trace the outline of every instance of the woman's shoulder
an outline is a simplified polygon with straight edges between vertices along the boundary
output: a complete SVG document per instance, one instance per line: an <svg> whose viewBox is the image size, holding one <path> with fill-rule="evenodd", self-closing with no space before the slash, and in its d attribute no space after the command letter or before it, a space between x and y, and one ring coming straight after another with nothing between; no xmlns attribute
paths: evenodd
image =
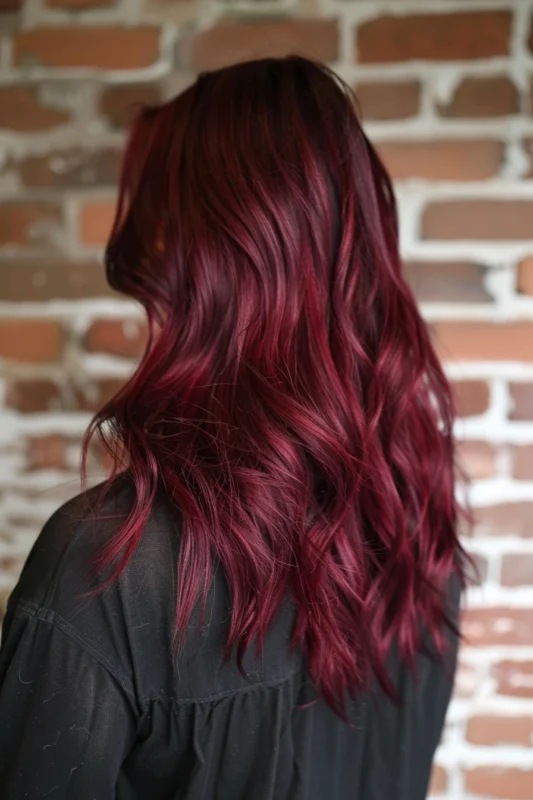
<svg viewBox="0 0 533 800"><path fill-rule="evenodd" d="M116 582L105 592L95 593L94 589L111 575L112 565L103 572L94 572L95 562L102 550L115 536L126 519L134 501L134 490L130 482L122 475L108 488L101 503L104 484L100 484L66 502L49 518L38 535L29 553L16 586L9 599L8 608L23 607L28 614L33 609L51 613L70 624L92 627L96 614L108 618L116 613L115 605L125 601L132 609L135 604L128 596L139 599L148 585L156 586L158 596L172 588L173 578L169 548L175 549L177 516L169 523L169 511L159 502L155 507L132 557Z"/></svg>
<svg viewBox="0 0 533 800"><path fill-rule="evenodd" d="M102 548L119 530L135 500L135 491L127 482L120 482L107 493L104 504L98 505L101 486L66 503L48 520L34 544L8 606L8 615L24 614L57 626L91 653L107 660L114 674L121 674L125 682L135 685L141 698L178 696L188 702L229 695L251 686L270 685L286 679L301 668L301 654L289 648L294 612L292 604L284 603L265 640L261 657L252 648L244 656L245 680L234 661L225 664L223 657L231 612L231 595L222 570L215 567L202 616L202 597L196 602L180 654L179 680L175 675L172 662L169 658L176 611L176 586L180 579L179 550L182 517L161 491L130 560L118 579L98 594L87 594L95 582L89 569ZM97 580L104 581L109 574L106 570Z"/></svg>
<svg viewBox="0 0 533 800"><path fill-rule="evenodd" d="M58 595L65 594L71 599L74 592L79 590L86 581L91 562L100 546L116 527L108 519L105 524L101 515L109 515L109 505L119 503L125 507L127 494L122 484L113 489L105 508L98 514L97 503L104 484L99 484L88 491L77 495L65 503L52 514L39 532L27 557L15 589L10 599L40 605L58 602Z"/></svg>
<svg viewBox="0 0 533 800"><path fill-rule="evenodd" d="M134 684L139 666L135 655L142 652L167 651L175 605L172 598L175 581L177 516L160 502L156 504L137 547L127 565L116 581L99 593L93 590L112 573L111 567L96 575L91 569L102 548L113 538L126 518L134 500L134 489L122 478L107 492L103 503L99 503L104 484L100 484L87 492L78 495L60 507L48 520L38 535L28 556L18 581L8 601L6 616L6 630L15 617L31 618L35 624L58 629L90 654L105 659L113 673L123 675L125 681Z"/></svg>

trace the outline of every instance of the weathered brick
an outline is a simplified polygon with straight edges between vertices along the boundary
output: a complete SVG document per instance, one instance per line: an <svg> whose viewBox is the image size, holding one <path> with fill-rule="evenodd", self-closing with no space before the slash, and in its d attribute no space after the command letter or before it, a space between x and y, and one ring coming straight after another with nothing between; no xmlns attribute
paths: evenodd
<svg viewBox="0 0 533 800"><path fill-rule="evenodd" d="M32 413L59 410L62 406L62 395L60 386L54 381L46 379L20 379L10 381L7 386L6 397L6 406L22 413Z"/></svg>
<svg viewBox="0 0 533 800"><path fill-rule="evenodd" d="M529 49L532 53L533 51L533 20L531 20L530 25L529 37L528 42Z"/></svg>
<svg viewBox="0 0 533 800"><path fill-rule="evenodd" d="M155 63L159 57L160 28L148 25L139 27L121 27L85 26L81 27L57 26L49 26L20 31L13 39L13 58L16 66L38 66L64 68L82 67L108 69L133 69L147 67Z"/></svg>
<svg viewBox="0 0 533 800"><path fill-rule="evenodd" d="M87 150L77 148L68 150L54 151L44 156L38 156L28 157L16 163L23 185L33 188L41 188L54 187L63 188L102 185L114 185L118 182L121 160L121 152L115 149Z"/></svg>
<svg viewBox="0 0 533 800"><path fill-rule="evenodd" d="M533 256L529 256L521 261L518 266L517 277L517 288L518 292L528 295L533 295Z"/></svg>
<svg viewBox="0 0 533 800"><path fill-rule="evenodd" d="M466 381L453 381L452 386L457 414L461 417L466 417L480 415L487 411L489 404L489 387L487 383L483 381Z"/></svg>
<svg viewBox="0 0 533 800"><path fill-rule="evenodd" d="M516 697L533 698L533 661L521 660L512 660L503 660L494 665L492 672L497 682L497 690L499 694Z"/></svg>
<svg viewBox="0 0 533 800"><path fill-rule="evenodd" d="M0 557L0 572L4 574L9 573L15 581L18 577L23 567L26 555L19 555L11 554Z"/></svg>
<svg viewBox="0 0 533 800"><path fill-rule="evenodd" d="M529 382L514 382L509 385L511 400L511 410L509 415L511 420L533 420L533 383Z"/></svg>
<svg viewBox="0 0 533 800"><path fill-rule="evenodd" d="M0 623L2 623L4 619L6 613L7 607L7 602L12 591L13 587L9 586L10 587L0 589Z"/></svg>
<svg viewBox="0 0 533 800"><path fill-rule="evenodd" d="M530 608L509 608L498 606L499 607L467 608L463 613L462 628L466 643L471 646L513 645L533 646L533 615Z"/></svg>
<svg viewBox="0 0 533 800"><path fill-rule="evenodd" d="M533 480L533 445L517 445L512 448L513 475L516 479L523 480ZM531 576L533 583L533 572Z"/></svg>
<svg viewBox="0 0 533 800"><path fill-rule="evenodd" d="M183 66L197 70L212 70L251 58L272 57L279 57L290 54L296 54L327 62L336 60L338 56L338 30L336 20L320 19L283 19L244 20L236 22L224 22L200 32L194 36L184 38L180 45L180 58Z"/></svg>
<svg viewBox="0 0 533 800"><path fill-rule="evenodd" d="M30 438L27 442L26 457L26 468L30 471L46 469L57 469L61 470L66 468L66 452L65 441L63 437L57 434L49 434L51 435Z"/></svg>
<svg viewBox="0 0 533 800"><path fill-rule="evenodd" d="M83 385L76 387L75 394L77 407L81 410L86 411L96 411L117 394L124 384L124 380L113 378L102 378L89 381L84 381Z"/></svg>
<svg viewBox="0 0 533 800"><path fill-rule="evenodd" d="M468 573L469 577L472 581L482 583L487 580L489 563L487 558L479 553L475 552L470 554L473 562L474 568L470 568Z"/></svg>
<svg viewBox="0 0 533 800"><path fill-rule="evenodd" d="M22 6L22 0L0 0L0 14L5 13L12 13L20 10Z"/></svg>
<svg viewBox="0 0 533 800"><path fill-rule="evenodd" d="M46 0L46 7L54 9L59 9L71 11L82 11L94 8L107 7L116 5L116 0Z"/></svg>
<svg viewBox="0 0 533 800"><path fill-rule="evenodd" d="M139 107L147 105L155 105L161 101L161 92L159 86L152 84L126 84L107 87L103 92L100 102L100 111L112 128L122 129L130 125L134 118Z"/></svg>
<svg viewBox="0 0 533 800"><path fill-rule="evenodd" d="M485 268L476 264L465 262L407 262L404 266L404 273L419 302L440 302L486 303L492 300L484 285Z"/></svg>
<svg viewBox="0 0 533 800"><path fill-rule="evenodd" d="M527 157L529 161L529 168L523 176L524 178L529 179L533 177L533 138L527 136L523 141L523 146Z"/></svg>
<svg viewBox="0 0 533 800"><path fill-rule="evenodd" d="M448 781L448 776L446 770L441 765L435 764L432 767L430 782L428 793L430 796L442 794L447 791Z"/></svg>
<svg viewBox="0 0 533 800"><path fill-rule="evenodd" d="M502 800L533 800L533 770L522 769L511 767L488 766L465 770L465 785L468 792L477 795L490 798L498 798Z"/></svg>
<svg viewBox="0 0 533 800"><path fill-rule="evenodd" d="M473 509L474 522L473 535L481 537L493 537L508 536L529 537L533 536L533 502L510 502L480 507Z"/></svg>
<svg viewBox="0 0 533 800"><path fill-rule="evenodd" d="M40 202L14 202L5 204L0 207L0 246L25 246L49 244L51 240L51 229L56 228L61 219L61 208L56 204Z"/></svg>
<svg viewBox="0 0 533 800"><path fill-rule="evenodd" d="M495 10L448 13L385 15L361 24L355 31L358 60L362 63L391 63L422 59L432 61L474 60L507 55L509 51L512 17L510 11Z"/></svg>
<svg viewBox="0 0 533 800"><path fill-rule="evenodd" d="M394 82L360 82L354 87L361 111L364 120L384 120L405 119L415 116L419 113L421 89L419 81L396 81Z"/></svg>
<svg viewBox="0 0 533 800"><path fill-rule="evenodd" d="M462 467L472 479L484 479L494 476L496 469L496 454L494 449L489 443L481 441L459 441L457 444L457 457Z"/></svg>
<svg viewBox="0 0 533 800"><path fill-rule="evenodd" d="M394 180L402 180L420 178L431 180L466 181L483 180L497 175L501 167L503 155L503 146L501 142L475 139L465 140L447 140L378 142L375 147Z"/></svg>
<svg viewBox="0 0 533 800"><path fill-rule="evenodd" d="M6 393L6 407L24 413L35 413L51 411L60 411L64 412L81 411L94 412L100 408L117 393L124 384L125 379L115 378L82 376L84 380L61 383L46 379L13 379L7 382Z"/></svg>
<svg viewBox="0 0 533 800"><path fill-rule="evenodd" d="M90 200L83 205L80 211L80 239L83 244L94 246L104 246L107 242L113 224L116 206L115 202L105 200L101 201L96 201Z"/></svg>
<svg viewBox="0 0 533 800"><path fill-rule="evenodd" d="M60 325L52 320L14 319L6 318L0 321L0 358L29 362L43 362L57 360L61 354L63 337Z"/></svg>
<svg viewBox="0 0 533 800"><path fill-rule="evenodd" d="M472 241L479 240L493 241L502 240L529 240L533 238L533 201L523 200L458 200L437 201L428 204L423 212L421 225L423 238L427 239Z"/></svg>
<svg viewBox="0 0 533 800"><path fill-rule="evenodd" d="M531 715L514 716L492 715L476 715L468 720L467 733L467 740L474 744L483 745L515 744L528 746L532 744L533 728L533 719Z"/></svg>
<svg viewBox="0 0 533 800"><path fill-rule="evenodd" d="M443 117L454 118L488 118L516 114L520 109L520 96L517 88L509 78L503 77L466 77L460 82L449 101L438 105L438 111Z"/></svg>
<svg viewBox="0 0 533 800"><path fill-rule="evenodd" d="M110 296L114 294L106 282L104 266L96 261L83 263L58 260L26 259L0 261L0 296L3 300L14 301L44 301L56 298L74 299Z"/></svg>
<svg viewBox="0 0 533 800"><path fill-rule="evenodd" d="M29 85L12 85L0 87L0 128L23 132L36 132L48 130L69 121L70 116L67 111L46 107L40 99L38 87Z"/></svg>
<svg viewBox="0 0 533 800"><path fill-rule="evenodd" d="M533 323L529 322L500 323L484 322L469 322L437 322L432 326L436 346L441 358L451 361L508 361L506 360L533 362Z"/></svg>
<svg viewBox="0 0 533 800"><path fill-rule="evenodd" d="M503 585L510 586L527 586L533 584L533 554L529 553L510 553L502 556L502 574L501 581Z"/></svg>
<svg viewBox="0 0 533 800"><path fill-rule="evenodd" d="M126 357L137 357L142 354L146 339L146 330L144 324L137 320L100 319L93 322L87 331L84 341L85 348L90 352L97 352Z"/></svg>

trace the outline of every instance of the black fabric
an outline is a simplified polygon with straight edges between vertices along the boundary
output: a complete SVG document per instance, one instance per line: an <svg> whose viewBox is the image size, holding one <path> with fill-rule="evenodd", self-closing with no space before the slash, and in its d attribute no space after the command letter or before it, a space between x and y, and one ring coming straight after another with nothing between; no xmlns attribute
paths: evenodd
<svg viewBox="0 0 533 800"><path fill-rule="evenodd" d="M407 800L422 800L426 794L432 758L439 739L452 686L457 644L454 638L446 666L420 655L418 685L407 669L391 656L391 674L402 698L399 708L377 691L348 706L353 728L337 718L321 700L307 708L298 708L316 698L300 652L288 652L294 610L286 602L268 636L261 660L250 652L245 659L246 677L221 657L229 613L228 591L221 571L217 571L209 597L207 623L200 635L193 617L176 673L169 655L175 604L175 568L179 536L179 518L161 498L134 556L116 584L97 597L79 597L89 587L87 570L97 548L110 536L118 523L110 517L96 522L79 497L64 506L48 521L31 551L18 584L10 598L3 628L0 656L0 797L4 800L112 800ZM113 501L125 509L131 501L130 489L118 482ZM457 611L458 591L452 602Z"/></svg>

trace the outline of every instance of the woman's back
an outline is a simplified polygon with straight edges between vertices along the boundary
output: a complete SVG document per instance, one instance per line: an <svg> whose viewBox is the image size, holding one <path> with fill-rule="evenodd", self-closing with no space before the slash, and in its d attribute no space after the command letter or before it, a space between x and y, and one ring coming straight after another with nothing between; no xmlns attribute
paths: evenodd
<svg viewBox="0 0 533 800"><path fill-rule="evenodd" d="M180 798L214 800L422 800L433 754L441 730L453 675L458 596L465 577L457 526L460 510L454 494L453 400L450 388L401 267L396 209L391 180L361 127L349 87L324 66L295 56L254 61L203 74L174 100L140 111L125 153L115 221L105 255L110 286L139 301L146 311L148 335L144 356L127 384L97 413L87 433L85 455L96 432L114 458L108 483L55 515L39 539L8 607L0 665L0 794L5 800L49 796L54 800Z"/></svg>
<svg viewBox="0 0 533 800"><path fill-rule="evenodd" d="M301 651L289 649L295 610L287 598L268 633L260 657L250 650L244 657L245 676L223 656L230 614L229 592L221 569L217 569L209 592L203 626L199 628L198 607L192 617L176 671L169 656L175 611L175 567L179 537L179 519L161 492L138 548L118 582L101 595L80 597L90 586L88 567L98 549L112 534L118 522L105 516L129 509L133 489L121 478L107 497L104 518L92 519L85 498L78 497L56 512L39 536L7 609L0 666L0 782L4 800L49 796L62 800L178 800L395 800L422 800L425 796L432 757L439 738L451 690L456 650L454 638L445 663L420 655L418 687L407 667L400 664L393 649L390 658L390 675L399 692L399 705L391 702L378 687L347 706L351 726L339 719L312 687ZM456 614L457 594L454 590L450 611ZM87 500L96 500L92 489Z"/></svg>

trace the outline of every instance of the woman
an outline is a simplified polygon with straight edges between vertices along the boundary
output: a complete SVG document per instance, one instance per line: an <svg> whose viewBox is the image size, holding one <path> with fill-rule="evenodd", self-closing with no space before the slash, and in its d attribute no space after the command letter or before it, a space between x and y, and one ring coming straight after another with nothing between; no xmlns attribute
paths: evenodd
<svg viewBox="0 0 533 800"><path fill-rule="evenodd" d="M396 211L390 179L359 125L351 93L327 68L298 57L255 61L204 74L174 101L140 112L126 152L116 222L106 251L109 283L145 306L149 332L146 353L133 378L94 419L85 446L96 430L117 459L110 480L67 504L52 517L39 536L9 603L0 662L0 793L3 798L200 800L422 800L450 696L458 642L457 615L465 561L457 537L458 507L454 499L453 407L449 388L400 267Z"/></svg>

